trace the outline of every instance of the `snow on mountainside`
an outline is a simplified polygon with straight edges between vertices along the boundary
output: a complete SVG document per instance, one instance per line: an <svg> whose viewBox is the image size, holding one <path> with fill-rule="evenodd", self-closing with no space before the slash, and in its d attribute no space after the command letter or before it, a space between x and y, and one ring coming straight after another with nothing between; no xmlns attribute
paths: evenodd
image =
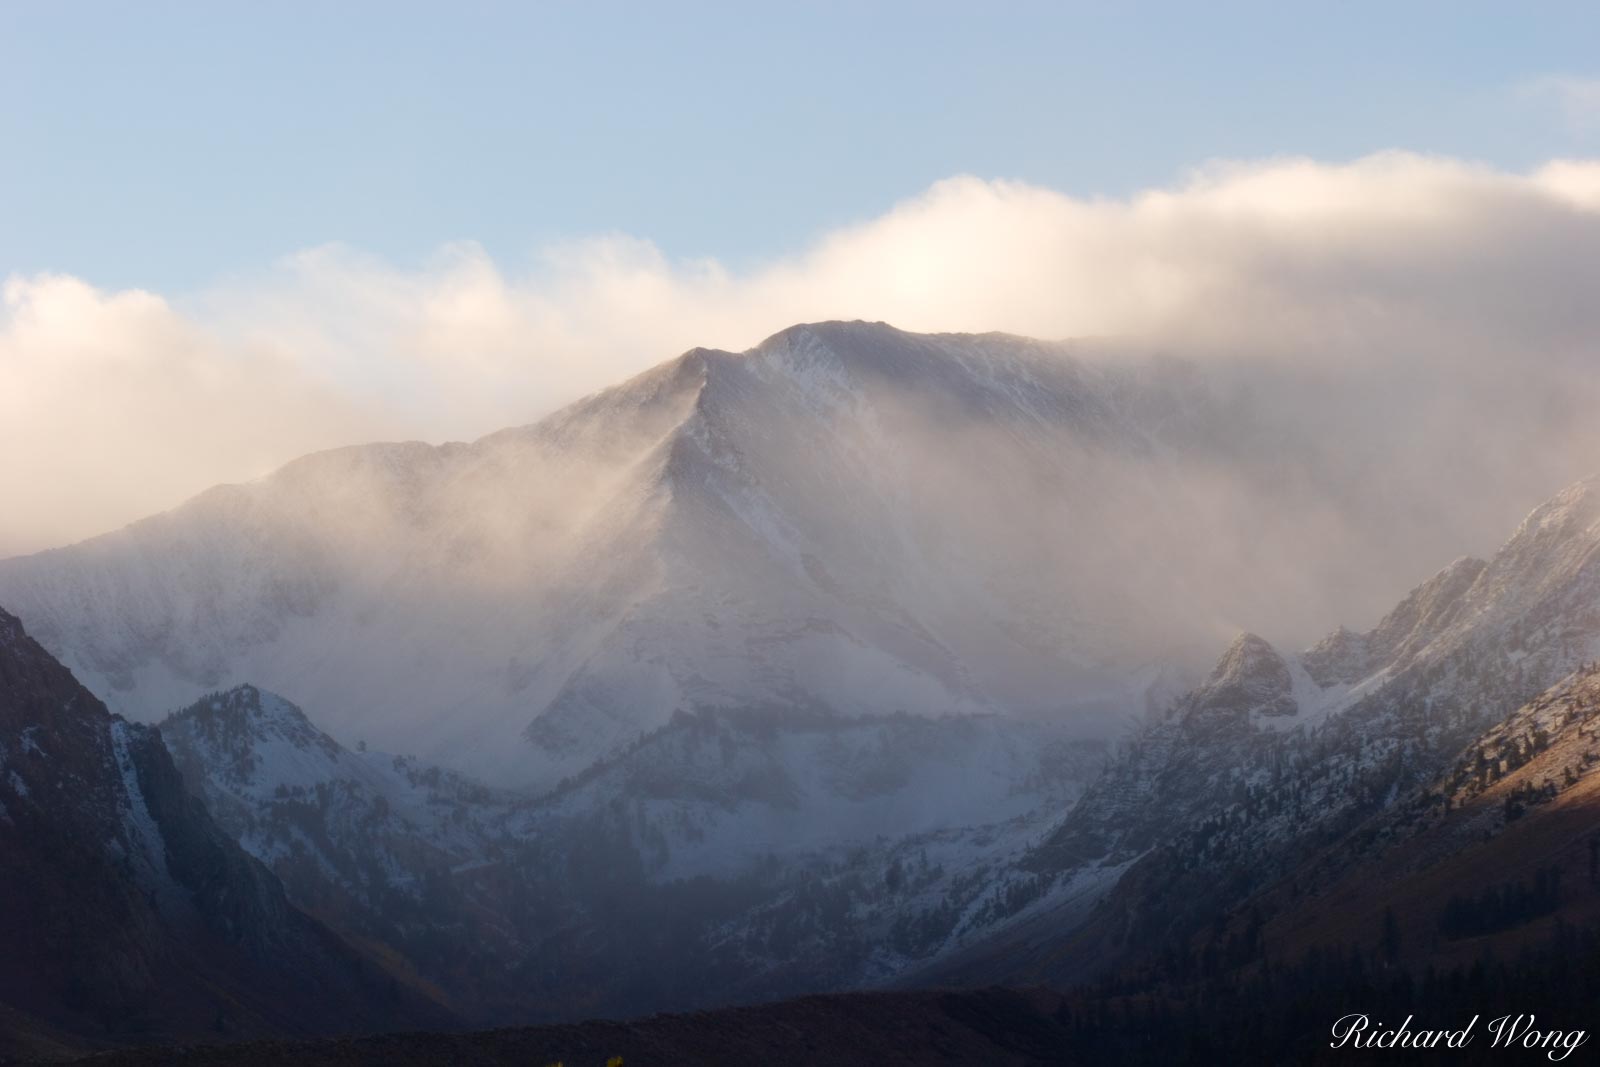
<svg viewBox="0 0 1600 1067"><path fill-rule="evenodd" d="M1488 563L1462 558L1412 592L1372 630L1360 635L1340 630L1290 662L1247 634L1226 654L1210 680L1131 741L1024 865L1054 880L1069 879L1106 865L1133 865L1093 918L1094 938L1069 959L1053 948L1068 933L1060 928L1038 931L1032 943L995 945L963 974L968 977L1025 974L1062 979L1123 953L1159 946L1293 870L1308 855L1423 787L1469 743L1494 746L1494 726L1533 695L1600 654L1600 478L1576 483L1533 511Z"/></svg>
<svg viewBox="0 0 1600 1067"><path fill-rule="evenodd" d="M397 883L420 891L422 871L439 866L452 867L481 861L490 818L508 808L514 800L450 772L418 765L414 760L366 751L349 752L315 727L296 706L275 695L247 686L210 696L164 720L159 729L185 779L200 788L213 815L256 857L280 869L285 862L310 862L368 903ZM358 840L366 854L380 858L376 869L351 867L350 846ZM310 808L319 808L336 820L312 825L305 820ZM340 838L339 847L318 847Z"/></svg>
<svg viewBox="0 0 1600 1067"><path fill-rule="evenodd" d="M761 859L856 847L933 831L996 824L1070 806L1104 761L1102 745L1070 741L1047 729L990 716L931 719L905 715L838 720L827 717L704 714L680 716L618 756L592 768L536 806L524 833L538 834L542 823L627 804L647 870L660 879L736 874Z"/></svg>
<svg viewBox="0 0 1600 1067"><path fill-rule="evenodd" d="M547 784L623 747L679 710L766 707L854 714L995 712L1067 716L1085 736L1107 736L1126 713L1165 701L1143 687L1215 639L1216 591L1194 588L1193 537L1179 553L1169 544L1195 502L1183 485L1192 464L1283 490L1261 444L1275 433L1171 361L1082 361L1072 348L999 335L923 337L860 323L794 327L743 355L697 350L536 423L464 445L377 444L308 456L253 484L217 487L176 510L78 545L0 563L0 588L45 642L120 711L143 720L244 680L292 693L328 714L334 733L454 765L507 784ZM1221 561L1215 588L1249 591Z"/></svg>
<svg viewBox="0 0 1600 1067"><path fill-rule="evenodd" d="M515 797L409 760L340 747L283 698L247 686L209 696L164 721L159 729L183 775L228 831L283 879L295 901L355 937L386 944L483 1022L560 1015L586 1003L620 1011L879 981L983 927L1006 883L990 871L1008 869L1101 766L1102 747L998 717L930 719L906 715L845 719L824 715L687 712L543 798ZM669 975L694 960L704 979L694 990L662 988ZM634 961L635 975L614 969L587 980L589 968L621 956ZM663 932L649 926L656 914L672 914L673 941L657 950ZM553 973L540 966L550 956L569 964Z"/></svg>

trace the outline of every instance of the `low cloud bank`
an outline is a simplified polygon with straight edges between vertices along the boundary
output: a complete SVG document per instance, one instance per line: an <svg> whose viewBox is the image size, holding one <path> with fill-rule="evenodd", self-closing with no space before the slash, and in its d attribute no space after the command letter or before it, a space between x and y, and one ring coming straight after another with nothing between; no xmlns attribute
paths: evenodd
<svg viewBox="0 0 1600 1067"><path fill-rule="evenodd" d="M470 242L441 249L429 264L409 270L340 246L305 250L261 275L186 295L104 291L72 276L18 274L5 280L0 318L0 557L80 539L174 504L213 483L251 478L308 450L378 438L462 439L523 422L695 345L742 349L793 322L864 317L919 331L1005 331L1043 337L1113 337L1215 365L1305 421L1309 433L1347 437L1353 480L1389 464L1403 471L1392 492L1421 510L1451 501L1440 537L1467 551L1569 475L1600 468L1600 438L1589 428L1600 375L1600 162L1558 161L1525 175L1450 160L1390 152L1338 166L1298 159L1207 166L1169 188L1122 199L1087 200L1024 184L959 177L942 182L878 218L826 234L798 254L739 272L711 260L673 261L648 242L615 234L540 251L532 269L511 274Z"/></svg>

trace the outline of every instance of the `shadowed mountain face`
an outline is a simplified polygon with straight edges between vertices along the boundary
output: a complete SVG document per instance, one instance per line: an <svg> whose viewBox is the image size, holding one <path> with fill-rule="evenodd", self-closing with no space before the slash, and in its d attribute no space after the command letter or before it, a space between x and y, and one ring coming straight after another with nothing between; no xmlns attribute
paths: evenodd
<svg viewBox="0 0 1600 1067"><path fill-rule="evenodd" d="M1072 801L1103 760L1103 749L1000 718L685 713L539 799L485 788L460 775L408 759L343 748L283 698L248 686L213 695L163 721L159 730L187 781L225 829L280 876L294 901L357 940L384 944L475 1020L485 1024L718 1005L750 999L875 984L985 926L997 874Z"/></svg>
<svg viewBox="0 0 1600 1067"><path fill-rule="evenodd" d="M681 710L768 709L843 714L990 712L1051 719L1080 736L1106 739L1190 685L1237 620L1292 629L1377 603L1399 564L1375 542L1382 494L1364 494L1363 470L1340 465L1346 452L1258 395L1248 373L1209 376L1181 362L994 335L910 335L882 325L832 323L788 329L743 355L697 350L535 423L465 445L379 444L308 456L253 484L218 487L174 511L79 545L0 563L0 596L115 710L144 721L245 681L294 696L337 738L408 752L506 786L546 786L622 749Z"/></svg>
<svg viewBox="0 0 1600 1067"><path fill-rule="evenodd" d="M1465 748L1474 768L1478 750L1504 750L1499 731L1536 736L1518 706L1600 653L1600 479L1572 485L1532 512L1488 562L1460 559L1412 592L1370 632L1338 631L1301 656L1281 657L1257 637L1240 637L1208 681L1133 739L1026 862L1051 879L1108 867L1127 868L1097 909L1071 922L1049 917L975 947L937 972L970 980L1067 981L1189 941L1218 915L1289 878L1293 897L1346 872L1334 863L1313 877L1298 872L1334 842L1351 841L1339 854L1347 868L1375 840L1400 838L1402 858L1422 846L1392 823L1396 813L1438 804L1436 784ZM1586 776L1590 763L1571 757L1574 781ZM1565 781L1565 765L1545 776Z"/></svg>
<svg viewBox="0 0 1600 1067"><path fill-rule="evenodd" d="M222 833L186 790L156 732L112 716L4 612L0 612L0 933L1 1033L9 1033L15 1049L48 1049L27 1035L54 1035L67 1045L291 1033L334 1033L386 1028L412 1018L447 1024L445 1012L425 1007L323 928L289 905L277 880Z"/></svg>

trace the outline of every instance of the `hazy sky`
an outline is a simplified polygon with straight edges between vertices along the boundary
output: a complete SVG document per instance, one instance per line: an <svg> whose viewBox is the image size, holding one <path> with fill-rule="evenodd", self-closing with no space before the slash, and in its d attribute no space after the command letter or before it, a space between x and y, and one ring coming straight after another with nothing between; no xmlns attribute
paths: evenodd
<svg viewBox="0 0 1600 1067"><path fill-rule="evenodd" d="M741 348L795 321L863 316L914 329L1003 330L1040 335L1140 334L1352 364L1418 352L1581 365L1600 330L1600 168L1582 161L1600 156L1600 6L1425 4L793 4L96 4L0 0L0 556L77 539L172 505L213 483L254 477L310 449L383 437L466 438L524 421L696 344Z"/></svg>

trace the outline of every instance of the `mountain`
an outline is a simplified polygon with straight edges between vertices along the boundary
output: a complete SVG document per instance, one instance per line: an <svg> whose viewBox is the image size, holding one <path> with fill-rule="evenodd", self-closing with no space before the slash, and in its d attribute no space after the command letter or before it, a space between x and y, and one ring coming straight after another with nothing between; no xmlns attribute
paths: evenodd
<svg viewBox="0 0 1600 1067"><path fill-rule="evenodd" d="M251 687L212 695L160 726L185 775L228 831L284 878L294 899L351 936L383 944L484 1022L612 1014L928 980L1069 982L1155 950L1268 886L1429 781L1457 752L1533 692L1592 656L1600 636L1591 604L1600 522L1595 480L1575 485L1534 511L1490 561L1460 558L1409 594L1366 633L1338 630L1300 655L1283 655L1255 634L1238 635L1207 678L1129 739L1102 771L1104 747L1007 715L839 717L826 709L764 708L685 711L539 795L498 791L415 760L347 750L287 701ZM684 966L701 976L692 990L669 978Z"/></svg>
<svg viewBox="0 0 1600 1067"><path fill-rule="evenodd" d="M1586 1026L1600 1000L1600 665L1589 663L1478 736L1419 789L1401 792L1284 877L1255 892L1239 892L1199 930L1142 956L1107 979L1071 990L978 989L832 995L698 1013L462 1035L409 1034L325 1043L259 1043L157 1058L137 1052L114 1056L109 1063L251 1064L284 1062L358 1064L550 1062L775 1063L1301 1063L1345 1063L1350 1050L1328 1048L1332 1019L1369 1012L1379 1030L1407 1023L1411 1033L1475 1025L1474 1042L1448 1054L1452 1062L1494 1064L1513 1053L1492 1041L1494 1018L1515 1019L1534 1055L1561 1062L1593 1040ZM1212 681L1186 703L1185 712L1242 717L1259 708L1261 696L1282 715L1279 661L1259 639L1245 635L1224 656ZM1390 1049L1397 1062L1436 1062L1438 1052ZM1245 698L1222 710L1214 699L1227 690ZM1223 877L1227 868L1207 865L1209 878Z"/></svg>
<svg viewBox="0 0 1600 1067"><path fill-rule="evenodd" d="M1507 1053L1493 1020L1506 1019L1551 1061L1565 1061L1594 1040L1587 1023L1600 1003L1600 682L1600 664L1590 661L1479 733L1428 772L1394 778L1392 792L1357 816L1309 820L1305 835L1265 843L1266 871L1244 878L1228 843L1247 820L1213 815L1211 830L1223 847L1191 853L1193 868L1227 890L1209 895L1203 922L1167 927L1170 937L1139 946L1093 985L1074 994L1076 1019L1090 1021L1064 1040L1088 1053L1129 1062L1167 1062L1186 1049L1192 1061L1339 1062L1348 1049L1326 1054L1330 1020L1352 1013L1368 1014L1374 1029L1458 1029L1476 1017L1474 1043L1449 1058L1492 1064ZM1112 900L1160 904L1159 884L1175 879L1179 893L1196 891L1171 863L1171 851L1158 846L1142 879L1118 888ZM1099 917L1116 928L1119 917L1109 908ZM1404 1058L1405 1062L1434 1062L1435 1053Z"/></svg>
<svg viewBox="0 0 1600 1067"><path fill-rule="evenodd" d="M942 949L962 925L981 930L992 866L1007 867L1081 791L1104 761L1103 747L999 716L928 718L903 714L845 719L823 714L687 712L537 799L491 789L417 760L343 748L284 698L247 686L209 696L164 720L159 729L185 779L227 832L281 877L294 901L354 939L384 947L465 1013L485 1023L712 1005L736 1000L873 984ZM688 966L698 975L692 987L675 979Z"/></svg>
<svg viewBox="0 0 1600 1067"><path fill-rule="evenodd" d="M1049 881L1081 879L1086 871L1117 869L1120 877L1094 910L1074 923L1054 921L1007 931L934 972L970 979L1071 981L1188 939L1222 913L1287 878L1301 891L1322 878L1294 874L1330 845L1348 839L1370 844L1373 825L1428 789L1462 752L1495 747L1496 728L1517 730L1517 707L1600 654L1600 478L1576 483L1533 511L1488 562L1461 558L1413 591L1369 632L1336 631L1300 656L1284 657L1253 635L1239 637L1208 680L1133 739L1024 863Z"/></svg>
<svg viewBox="0 0 1600 1067"><path fill-rule="evenodd" d="M105 714L106 751L146 752L137 790L156 821L187 804L237 869L293 919L381 961L384 974L482 1025L698 1008L892 984L1189 981L1260 968L1268 944L1310 952L1330 929L1354 937L1379 909L1459 931L1549 898L1551 876L1510 845L1464 848L1473 832L1513 842L1546 821L1548 782L1583 782L1583 716L1579 689L1511 714L1600 651L1600 479L1577 483L1537 508L1488 559L1462 557L1417 586L1368 630L1337 629L1299 654L1226 624L1326 580L1341 541L1307 535L1356 492L1275 412L1168 359L1093 360L1075 348L994 335L921 337L862 323L795 327L742 354L697 350L534 424L464 445L369 445L307 457L256 483L214 489L175 511L70 548L0 563L0 588L38 616L41 635L133 716L163 719L158 734ZM1481 857L1454 905L1420 867L1427 903L1371 888L1412 878L1406 863L1452 850ZM1560 730L1569 759L1504 784ZM1379 867L1362 858L1374 843L1397 848ZM1326 909L1328 886L1356 903Z"/></svg>
<svg viewBox="0 0 1600 1067"><path fill-rule="evenodd" d="M0 596L24 613L42 642L123 715L149 722L210 692L248 682L295 696L336 736L454 767L497 785L544 788L622 750L681 711L753 709L840 714L997 714L1058 722L1083 738L1109 739L1189 687L1232 619L1305 613L1321 590L1371 590L1390 555L1348 541L1375 524L1335 520L1363 507L1362 478L1333 462L1336 446L1307 435L1292 414L1255 399L1251 380L1207 375L1174 358L993 335L912 335L875 323L828 323L790 328L742 355L698 349L532 424L461 445L375 444L307 456L252 484L216 487L177 509L78 545L0 562Z"/></svg>
<svg viewBox="0 0 1600 1067"><path fill-rule="evenodd" d="M271 693L244 686L209 696L165 719L158 730L189 790L201 799L220 827L280 878L294 903L359 944L377 946L391 965L404 969L469 1020L497 1021L493 1003L507 992L486 986L483 974L501 972L530 951L518 929L519 921L537 929L538 919L521 913L522 887L507 881L509 867L500 862L519 844L506 837L517 798L416 760L346 749L314 726L296 706Z"/></svg>
<svg viewBox="0 0 1600 1067"><path fill-rule="evenodd" d="M1479 734L1418 788L1396 794L1353 828L1312 849L1309 859L1256 892L1238 892L1198 930L1137 959L1107 980L1063 992L1033 988L856 993L621 1022L593 1022L466 1035L408 1034L331 1042L273 1043L115 1054L107 1063L251 1064L284 1062L358 1064L550 1062L793 1063L1340 1063L1349 1049L1328 1049L1330 1021L1355 1012L1371 1013L1378 1029L1407 1021L1411 1033L1460 1028L1476 1017L1474 1042L1449 1054L1452 1061L1493 1064L1511 1053L1492 1043L1491 1020L1503 1016L1536 1031L1528 1050L1559 1062L1593 1040L1585 1028L1600 998L1600 665L1590 662ZM1228 649L1209 683L1183 702L1183 714L1247 721L1264 706L1283 715L1282 660L1248 634ZM1399 1062L1433 1062L1438 1053L1391 1050ZM1227 870L1202 858L1208 877L1220 878ZM1427 586L1405 604L1429 602Z"/></svg>
<svg viewBox="0 0 1600 1067"><path fill-rule="evenodd" d="M0 853L6 857L0 880L0 1006L0 1047L34 1052L115 1042L365 1031L421 1020L444 1026L451 1020L289 904L278 881L223 834L188 792L155 731L112 715L26 633L16 618L0 610Z"/></svg>
<svg viewBox="0 0 1600 1067"><path fill-rule="evenodd" d="M1357 832L1314 855L1283 885L1262 896L1263 940L1274 952L1293 956L1311 945L1372 939L1390 913L1399 932L1391 951L1397 960L1468 966L1487 952L1504 959L1539 946L1565 926L1575 930L1600 926L1600 742L1600 669L1589 662L1472 741L1435 778L1362 824Z"/></svg>

